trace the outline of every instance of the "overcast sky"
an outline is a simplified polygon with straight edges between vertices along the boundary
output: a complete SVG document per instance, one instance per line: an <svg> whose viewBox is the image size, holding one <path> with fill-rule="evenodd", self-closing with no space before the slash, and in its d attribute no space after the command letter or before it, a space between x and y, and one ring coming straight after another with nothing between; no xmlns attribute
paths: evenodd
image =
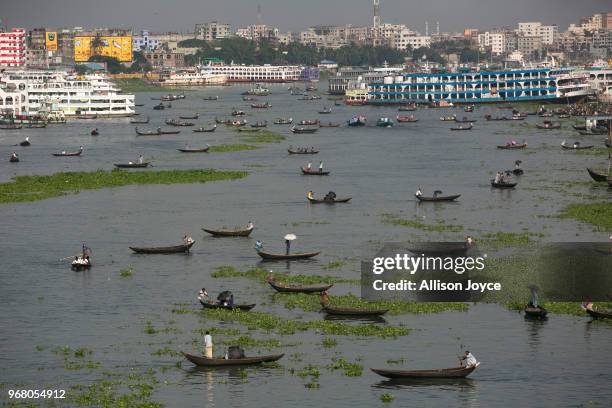
<svg viewBox="0 0 612 408"><path fill-rule="evenodd" d="M263 22L278 27L284 31L298 31L317 24L337 24L372 25L372 0L19 0L15 1L1 0L0 17L9 27L16 26L30 28L39 27L82 26L87 28L104 26L143 29L158 31L192 32L195 24L215 20L231 23L235 27L256 23L257 5L261 3ZM612 1L606 0L381 0L381 13L383 22L407 24L413 30L425 32L425 21L429 21L430 30L435 29L435 22L439 20L441 31L460 31L465 27L489 28L503 26L514 26L519 21L542 21L549 24L557 23L562 31L581 16L606 11L612 11Z"/></svg>

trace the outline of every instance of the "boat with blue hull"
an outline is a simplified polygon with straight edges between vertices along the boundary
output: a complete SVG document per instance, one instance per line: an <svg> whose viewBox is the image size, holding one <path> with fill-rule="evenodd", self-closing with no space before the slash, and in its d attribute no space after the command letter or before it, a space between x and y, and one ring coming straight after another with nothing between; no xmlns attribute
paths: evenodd
<svg viewBox="0 0 612 408"><path fill-rule="evenodd" d="M518 69L498 71L487 71L455 73L406 73L401 75L384 77L383 82L367 83L367 104L379 105L416 103L427 104L442 101L454 104L496 103L511 102L575 102L592 95L593 91L588 81L589 77L586 73L566 68L538 68L536 69Z"/></svg>

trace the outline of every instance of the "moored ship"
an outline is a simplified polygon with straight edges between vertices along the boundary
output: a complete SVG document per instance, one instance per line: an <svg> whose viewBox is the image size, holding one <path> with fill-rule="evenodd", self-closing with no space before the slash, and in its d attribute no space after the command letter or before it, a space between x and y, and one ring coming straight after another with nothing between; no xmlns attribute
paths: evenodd
<svg viewBox="0 0 612 408"><path fill-rule="evenodd" d="M222 85L228 82L228 78L227 75L217 74L204 70L202 70L198 67L189 69L165 72L161 73L159 82L162 86L166 85L173 86L190 86L213 85Z"/></svg>

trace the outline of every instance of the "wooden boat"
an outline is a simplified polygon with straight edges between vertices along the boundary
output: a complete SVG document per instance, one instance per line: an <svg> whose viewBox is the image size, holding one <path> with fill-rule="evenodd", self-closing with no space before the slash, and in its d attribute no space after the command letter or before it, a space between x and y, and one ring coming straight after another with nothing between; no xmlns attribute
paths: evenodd
<svg viewBox="0 0 612 408"><path fill-rule="evenodd" d="M269 102L265 102L263 103L255 103L251 104L251 108L256 109L266 109L272 107L272 106Z"/></svg>
<svg viewBox="0 0 612 408"><path fill-rule="evenodd" d="M94 129L90 132L91 136L97 136L99 135L99 131L96 129Z"/></svg>
<svg viewBox="0 0 612 408"><path fill-rule="evenodd" d="M585 307L583 307L583 308L587 314L594 318L612 318L612 311L607 311L609 310L603 311L595 310L591 308Z"/></svg>
<svg viewBox="0 0 612 408"><path fill-rule="evenodd" d="M322 123L319 123L319 127L322 128L333 128L340 127L340 125L341 124L337 123L330 122L326 124Z"/></svg>
<svg viewBox="0 0 612 408"><path fill-rule="evenodd" d="M252 133L256 133L261 131L261 128L249 128L239 127L237 130L240 132Z"/></svg>
<svg viewBox="0 0 612 408"><path fill-rule="evenodd" d="M0 130L18 130L22 129L23 126L18 124L7 124L5 125L0 125Z"/></svg>
<svg viewBox="0 0 612 408"><path fill-rule="evenodd" d="M572 150L579 150L590 149L594 147L593 145L580 145L579 143L575 143L574 145L569 146L564 143L562 143L561 146L563 149Z"/></svg>
<svg viewBox="0 0 612 408"><path fill-rule="evenodd" d="M375 316L381 316L385 314L389 309L371 310L352 308L340 308L329 306L323 306L322 310L326 313L331 315L344 316L354 316L358 317Z"/></svg>
<svg viewBox="0 0 612 408"><path fill-rule="evenodd" d="M349 202L352 198L352 197L343 198L330 200L331 199L319 199L311 198L307 196L307 198L310 203L317 204L321 203L330 204L341 203L345 203Z"/></svg>
<svg viewBox="0 0 612 408"><path fill-rule="evenodd" d="M148 136L161 135L161 131L158 129L154 131L140 131L137 126L135 129L136 134L140 136Z"/></svg>
<svg viewBox="0 0 612 408"><path fill-rule="evenodd" d="M184 127L194 126L195 124L192 122L183 122L171 119L167 119L166 121L165 119L165 124L169 126Z"/></svg>
<svg viewBox="0 0 612 408"><path fill-rule="evenodd" d="M539 129L546 130L559 129L561 128L561 124L555 124L549 121L545 121L541 124L536 124L536 127Z"/></svg>
<svg viewBox="0 0 612 408"><path fill-rule="evenodd" d="M79 271L84 270L91 268L92 264L90 263L85 264L72 262L71 265L71 269L75 271Z"/></svg>
<svg viewBox="0 0 612 408"><path fill-rule="evenodd" d="M587 129L586 124L582 125L572 125L572 126L575 130L582 131L586 131Z"/></svg>
<svg viewBox="0 0 612 408"><path fill-rule="evenodd" d="M396 120L400 123L413 123L418 121L418 120L415 116L411 115L398 115L396 118Z"/></svg>
<svg viewBox="0 0 612 408"><path fill-rule="evenodd" d="M199 114L197 112L196 114L189 116L179 116L179 119L190 120L194 120L199 118Z"/></svg>
<svg viewBox="0 0 612 408"><path fill-rule="evenodd" d="M320 251L314 252L301 253L283 254L275 254L262 251L257 251L258 255L265 260L293 260L306 259L314 257L321 253Z"/></svg>
<svg viewBox="0 0 612 408"><path fill-rule="evenodd" d="M301 167L301 170L304 175L315 175L322 176L329 175L330 173L330 171L323 171L311 169L309 170L303 167Z"/></svg>
<svg viewBox="0 0 612 408"><path fill-rule="evenodd" d="M425 202L446 202L453 201L460 197L462 195L460 194L445 196L437 195L429 196L416 195L415 193L415 197L420 201Z"/></svg>
<svg viewBox="0 0 612 408"><path fill-rule="evenodd" d="M440 121L454 121L456 120L456 116L455 115L451 115L453 116L440 117Z"/></svg>
<svg viewBox="0 0 612 408"><path fill-rule="evenodd" d="M214 303L209 303L202 300L200 300L200 302L204 308L211 309L218 309L235 310L248 311L255 307L257 305L255 304L247 304L241 305L235 304L231 306L230 305L226 305Z"/></svg>
<svg viewBox="0 0 612 408"><path fill-rule="evenodd" d="M291 129L292 133L297 134L310 134L314 133L318 131L318 128L311 128L299 127L293 126Z"/></svg>
<svg viewBox="0 0 612 408"><path fill-rule="evenodd" d="M297 125L302 126L306 126L317 125L319 124L319 120L303 120L299 122L298 121Z"/></svg>
<svg viewBox="0 0 612 408"><path fill-rule="evenodd" d="M394 126L394 122L390 119L386 117L385 117L377 120L376 125L378 127L384 127L382 128L392 127Z"/></svg>
<svg viewBox="0 0 612 408"><path fill-rule="evenodd" d="M455 117L454 121L457 123L474 123L478 121L475 119L469 119L466 117L461 118L463 119L458 119Z"/></svg>
<svg viewBox="0 0 612 408"><path fill-rule="evenodd" d="M156 110L164 110L165 108L165 107L162 103L158 103L160 104L154 106L153 109Z"/></svg>
<svg viewBox="0 0 612 408"><path fill-rule="evenodd" d="M308 285L302 286L284 285L278 284L273 281L268 281L269 285L278 292L283 293L318 293L323 292L331 288L334 284L320 285Z"/></svg>
<svg viewBox="0 0 612 408"><path fill-rule="evenodd" d="M165 247L134 247L130 246L129 248L136 253L145 254L163 254L184 253L188 253L190 249L194 244L196 242L190 242L192 243Z"/></svg>
<svg viewBox="0 0 612 408"><path fill-rule="evenodd" d="M525 142L521 143L523 144L514 144L508 143L505 145L498 145L497 148L502 149L514 150L515 149L522 149L527 147L527 143Z"/></svg>
<svg viewBox="0 0 612 408"><path fill-rule="evenodd" d="M9 160L9 162L14 163L16 163L20 161L18 157L14 156L11 156Z"/></svg>
<svg viewBox="0 0 612 408"><path fill-rule="evenodd" d="M608 176L604 174L595 172L595 171L589 168L587 168L587 170L592 179L597 182L606 182L608 178Z"/></svg>
<svg viewBox="0 0 612 408"><path fill-rule="evenodd" d="M524 309L525 317L532 318L545 318L547 314L547 310L545 308L541 307L532 307L526 306Z"/></svg>
<svg viewBox="0 0 612 408"><path fill-rule="evenodd" d="M216 124L221 124L230 125L232 124L232 120L230 119L218 119L216 116L215 119Z"/></svg>
<svg viewBox="0 0 612 408"><path fill-rule="evenodd" d="M248 237L254 229L254 226L242 229L225 229L217 230L202 228L202 230L214 236L219 237Z"/></svg>
<svg viewBox="0 0 612 408"><path fill-rule="evenodd" d="M255 365L267 362L273 362L282 358L284 354L269 355L253 357L247 357L239 359L209 358L197 356L182 352L185 358L197 366L206 367L242 366L249 365Z"/></svg>
<svg viewBox="0 0 612 408"><path fill-rule="evenodd" d="M293 119L291 118L279 118L275 120L274 121L273 123L277 125L289 125L293 123Z"/></svg>
<svg viewBox="0 0 612 408"><path fill-rule="evenodd" d="M491 185L493 188L506 189L510 189L515 187L518 183L511 183L505 182L497 183L493 180L491 180Z"/></svg>
<svg viewBox="0 0 612 408"><path fill-rule="evenodd" d="M207 146L203 148L182 148L176 149L179 151L183 153L201 153L208 152L210 148L210 146Z"/></svg>
<svg viewBox="0 0 612 408"><path fill-rule="evenodd" d="M145 162L141 163L115 163L114 166L118 168L145 168L149 166L150 164L150 162Z"/></svg>
<svg viewBox="0 0 612 408"><path fill-rule="evenodd" d="M301 150L294 150L290 148L288 148L288 152L289 154L306 155L318 154L319 152L319 150L307 150L309 149Z"/></svg>
<svg viewBox="0 0 612 408"><path fill-rule="evenodd" d="M499 116L493 117L492 115L488 114L484 116L487 121L504 121L509 120L508 117L504 116Z"/></svg>
<svg viewBox="0 0 612 408"><path fill-rule="evenodd" d="M360 127L365 126L367 122L367 118L364 116L358 116L351 118L346 124L350 127Z"/></svg>
<svg viewBox="0 0 612 408"><path fill-rule="evenodd" d="M216 130L217 126L215 125L209 128L205 128L201 127L194 129L192 129L192 131L197 133L206 132L213 132Z"/></svg>
<svg viewBox="0 0 612 408"><path fill-rule="evenodd" d="M475 370L481 363L477 363L473 366L469 367L460 367L440 369L424 370L398 370L380 369L370 368L373 372L384 377L392 379L433 379L456 378L465 378Z"/></svg>
<svg viewBox="0 0 612 408"><path fill-rule="evenodd" d="M231 115L236 117L237 116L242 116L246 115L244 111L239 110L235 110L233 111L232 111Z"/></svg>
<svg viewBox="0 0 612 408"><path fill-rule="evenodd" d="M414 104L410 104L406 105L403 105L398 108L398 111L402 112L403 111L416 111L417 109L416 105Z"/></svg>
<svg viewBox="0 0 612 408"><path fill-rule="evenodd" d="M453 127L449 129L452 131L462 131L471 130L472 128L472 124L468 125L470 126L463 127L465 126Z"/></svg>
<svg viewBox="0 0 612 408"><path fill-rule="evenodd" d="M162 135L171 135L178 134L182 131L178 130L174 130L170 131L166 130L159 130L159 134Z"/></svg>
<svg viewBox="0 0 612 408"><path fill-rule="evenodd" d="M19 143L19 145L23 147L26 147L31 145L32 144L28 141L30 140L25 140Z"/></svg>
<svg viewBox="0 0 612 408"><path fill-rule="evenodd" d="M217 101L219 98L219 96L209 96L207 97L203 97L202 100L207 101Z"/></svg>
<svg viewBox="0 0 612 408"><path fill-rule="evenodd" d="M254 122L256 123L249 125L253 128L266 128L268 124L267 120L262 122Z"/></svg>
<svg viewBox="0 0 612 408"><path fill-rule="evenodd" d="M148 124L150 120L149 116L148 116L145 118L147 119L141 120L136 119L130 120L130 124Z"/></svg>
<svg viewBox="0 0 612 408"><path fill-rule="evenodd" d="M78 151L72 152L68 152L52 153L53 156L58 157L72 157L79 156L82 154L83 150L81 149Z"/></svg>
<svg viewBox="0 0 612 408"><path fill-rule="evenodd" d="M317 113L321 114L331 114L332 110L328 108L325 108Z"/></svg>

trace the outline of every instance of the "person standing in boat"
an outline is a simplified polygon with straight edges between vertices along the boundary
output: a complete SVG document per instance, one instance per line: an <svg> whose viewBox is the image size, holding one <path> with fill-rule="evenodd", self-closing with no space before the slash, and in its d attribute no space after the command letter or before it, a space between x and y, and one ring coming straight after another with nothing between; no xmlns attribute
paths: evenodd
<svg viewBox="0 0 612 408"><path fill-rule="evenodd" d="M307 165L307 170L310 171L312 167L312 162L309 161Z"/></svg>
<svg viewBox="0 0 612 408"><path fill-rule="evenodd" d="M290 249L291 241L289 239L285 239L286 243L286 255L289 255L290 253Z"/></svg>
<svg viewBox="0 0 612 408"><path fill-rule="evenodd" d="M194 242L194 241L191 237L186 234L185 234L183 238L183 241L185 245L188 245Z"/></svg>
<svg viewBox="0 0 612 408"><path fill-rule="evenodd" d="M254 223L253 225L252 221L249 221L247 225L247 229L253 229L254 227Z"/></svg>
<svg viewBox="0 0 612 408"><path fill-rule="evenodd" d="M198 298L198 300L203 301L207 302L205 303L210 303L210 298L205 288L202 288L199 293Z"/></svg>
<svg viewBox="0 0 612 408"><path fill-rule="evenodd" d="M142 155L140 155L138 159L138 163L141 164L145 163L144 162L144 159Z"/></svg>
<svg viewBox="0 0 612 408"><path fill-rule="evenodd" d="M464 355L461 359L461 365L466 368L469 368L474 366L478 364L478 362L474 356L475 355L471 354L468 350L466 350Z"/></svg>
<svg viewBox="0 0 612 408"><path fill-rule="evenodd" d="M422 191L422 187L420 185L415 193L415 195L419 197L423 195Z"/></svg>
<svg viewBox="0 0 612 408"><path fill-rule="evenodd" d="M323 165L322 161L320 161L319 166L319 172L323 172Z"/></svg>
<svg viewBox="0 0 612 408"><path fill-rule="evenodd" d="M314 195L313 191L308 191L307 194L307 198L310 199L314 199Z"/></svg>
<svg viewBox="0 0 612 408"><path fill-rule="evenodd" d="M262 251L263 251L263 243L259 240L257 240L255 244L255 248L258 253Z"/></svg>
<svg viewBox="0 0 612 408"><path fill-rule="evenodd" d="M18 160L18 156L16 152L13 152L11 158L13 160Z"/></svg>
<svg viewBox="0 0 612 408"><path fill-rule="evenodd" d="M502 180L502 174L498 171L496 174L494 181L494 183L499 184Z"/></svg>
<svg viewBox="0 0 612 408"><path fill-rule="evenodd" d="M213 358L213 347L212 336L211 336L209 331L206 331L206 333L204 337L205 353L205 357L208 358Z"/></svg>

